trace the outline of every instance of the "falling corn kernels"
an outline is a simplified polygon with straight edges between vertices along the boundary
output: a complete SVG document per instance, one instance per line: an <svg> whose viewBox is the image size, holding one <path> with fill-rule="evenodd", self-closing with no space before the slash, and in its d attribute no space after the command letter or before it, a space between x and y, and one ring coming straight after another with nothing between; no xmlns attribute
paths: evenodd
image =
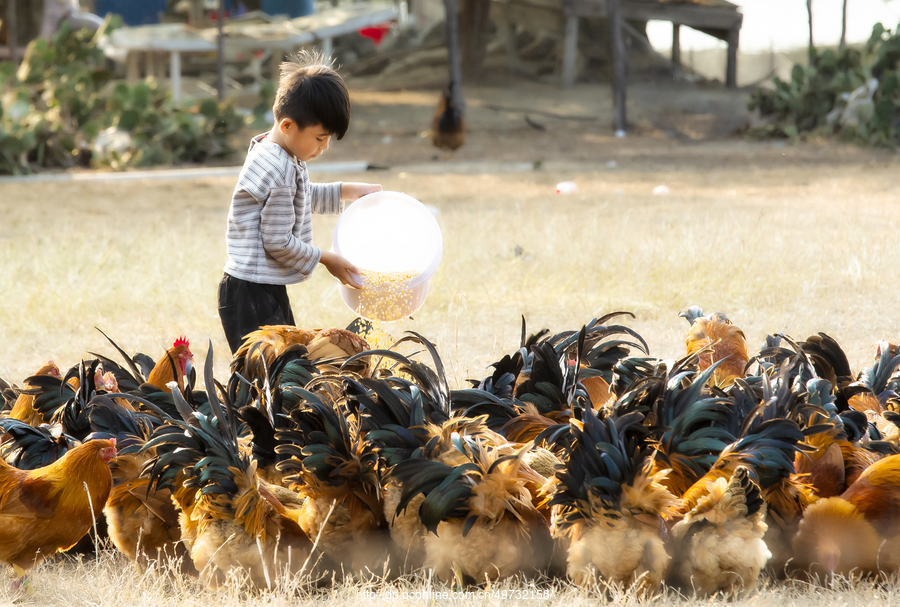
<svg viewBox="0 0 900 607"><path fill-rule="evenodd" d="M357 312L362 317L390 322L409 316L413 302L412 290L409 285L409 281L420 273L416 271L396 271L384 272L368 270L361 270L362 285Z"/></svg>

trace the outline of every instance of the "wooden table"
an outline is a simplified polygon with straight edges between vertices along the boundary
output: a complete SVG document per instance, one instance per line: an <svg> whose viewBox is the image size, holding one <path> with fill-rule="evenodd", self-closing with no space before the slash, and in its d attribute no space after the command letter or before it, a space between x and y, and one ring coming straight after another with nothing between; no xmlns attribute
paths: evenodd
<svg viewBox="0 0 900 607"><path fill-rule="evenodd" d="M140 79L141 64L143 59L146 74L162 80L164 76L164 60L160 58L168 53L169 58L171 86L173 98L177 103L181 98L181 54L189 52L214 52L218 49L214 40L209 40L202 31L183 24L162 24L133 27L125 27L114 30L110 36L110 45L127 52L126 61L126 73L129 83Z"/></svg>
<svg viewBox="0 0 900 607"><path fill-rule="evenodd" d="M621 19L639 21L660 20L673 22L673 63L680 64L680 26L687 26L722 40L728 44L728 50L725 81L729 88L736 88L737 54L740 30L744 16L737 10L737 6L725 0L705 0L701 3L653 0L619 0ZM564 9L566 21L563 67L563 84L568 87L574 83L578 28L578 18L583 17L609 17L609 0L564 0Z"/></svg>
<svg viewBox="0 0 900 607"><path fill-rule="evenodd" d="M390 4L365 2L322 11L308 16L287 20L282 19L267 23L227 23L223 29L224 43L227 50L244 52L252 56L254 51L272 51L273 79L277 81L280 57L305 45L321 44L323 53L329 56L332 52L332 41L334 37L355 32L359 29L398 20L398 11ZM181 98L181 54L189 52L213 53L217 51L217 30L213 28L197 29L180 23L118 28L110 35L110 46L126 51L126 71L129 81L137 81L140 77L142 59L146 74L163 80L165 67L164 55L169 54L169 69L173 98L177 103Z"/></svg>

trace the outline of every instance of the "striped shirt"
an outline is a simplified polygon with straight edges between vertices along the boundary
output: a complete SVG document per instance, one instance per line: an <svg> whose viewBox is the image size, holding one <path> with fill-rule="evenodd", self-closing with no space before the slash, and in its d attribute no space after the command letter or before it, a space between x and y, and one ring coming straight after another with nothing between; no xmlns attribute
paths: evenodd
<svg viewBox="0 0 900 607"><path fill-rule="evenodd" d="M255 283L286 285L308 280L321 258L321 250L312 245L311 213L328 214L339 214L343 211L340 197L341 183L310 184L305 163L292 158L280 145L266 138L264 133L253 138L233 195L227 221L226 240L228 259L224 269L225 273L237 278Z"/></svg>

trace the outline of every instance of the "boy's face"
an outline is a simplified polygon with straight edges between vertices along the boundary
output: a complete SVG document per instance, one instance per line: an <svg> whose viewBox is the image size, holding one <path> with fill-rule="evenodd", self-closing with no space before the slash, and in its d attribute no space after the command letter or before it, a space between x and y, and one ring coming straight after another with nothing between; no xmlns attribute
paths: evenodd
<svg viewBox="0 0 900 607"><path fill-rule="evenodd" d="M293 120L287 118L280 121L279 128L283 137L283 142L288 152L302 161L308 161L317 157L328 149L331 136L320 124L306 127L301 129Z"/></svg>

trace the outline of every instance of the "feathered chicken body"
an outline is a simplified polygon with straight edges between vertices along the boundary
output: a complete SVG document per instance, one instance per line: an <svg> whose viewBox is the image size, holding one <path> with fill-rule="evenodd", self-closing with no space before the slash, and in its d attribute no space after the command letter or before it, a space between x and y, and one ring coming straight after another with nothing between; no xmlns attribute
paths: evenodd
<svg viewBox="0 0 900 607"><path fill-rule="evenodd" d="M276 465L285 476L284 481L305 498L298 520L301 527L310 537L319 538L319 544L325 553L348 571L373 570L383 564L389 545L383 510L377 454L372 444L359 434L358 422L350 419L328 399L326 392L317 393L301 390L307 406L295 410L290 416L295 429L280 432L276 435L280 443L275 452L289 457Z"/></svg>
<svg viewBox="0 0 900 607"><path fill-rule="evenodd" d="M522 461L528 446L513 451L510 445L489 446L477 438L469 438L456 434L453 440L464 463L453 465L422 458L405 459L393 468L389 478L401 487L401 497L394 510L397 515L412 507L428 532L424 537L425 566L433 569L438 577L446 581L468 579L478 582L506 577L517 574L546 571L552 551L548 522L534 506L534 497L529 487L540 487L547 481Z"/></svg>
<svg viewBox="0 0 900 607"><path fill-rule="evenodd" d="M892 455L875 462L840 496L820 500L807 508L793 541L796 564L815 573L834 573L845 575L856 573L894 572L900 568L900 455Z"/></svg>
<svg viewBox="0 0 900 607"><path fill-rule="evenodd" d="M173 420L155 430L153 438L144 445L142 451L157 450L157 455L146 464L145 471L150 480L151 489L169 489L179 512L182 539L203 581L211 587L220 586L234 570L245 571L253 585L272 588L276 575L285 570L296 573L301 570L312 549L312 543L298 524L299 510L288 508L256 474L256 463L240 450L233 418L219 403L212 375L212 350L210 346L204 373L211 412L210 416L190 409L177 391L172 392L184 420Z"/></svg>
<svg viewBox="0 0 900 607"><path fill-rule="evenodd" d="M681 311L680 315L688 320L691 326L685 340L688 355L710 347L712 351L700 355L698 361L701 369L707 368L714 362L723 360L712 379L716 386L727 387L735 378L743 377L745 367L749 360L744 333L737 327L722 313L716 313L704 316L702 310L697 306L691 306Z"/></svg>
<svg viewBox="0 0 900 607"><path fill-rule="evenodd" d="M72 547L88 532L107 499L112 486L112 479L108 464L116 455L115 441L93 440L69 450L61 459L48 466L29 471L18 470L0 460L0 562L26 570L49 556Z"/></svg>
<svg viewBox="0 0 900 607"><path fill-rule="evenodd" d="M708 492L684 518L674 525L672 533L675 544L674 577L682 587L709 596L720 591L731 592L753 588L762 569L771 555L763 540L767 527L765 520L766 507L758 488L746 467L740 465L728 480L722 477L708 483Z"/></svg>
<svg viewBox="0 0 900 607"><path fill-rule="evenodd" d="M587 408L581 428L573 422L570 432L574 435L564 470L557 472L558 485L551 503L554 508L554 535L569 539L567 574L578 585L590 584L597 576L614 583L637 584L648 590L659 588L671 559L665 548L665 518L672 514L677 498L662 483L667 471L651 473L648 456L652 453L641 413L633 412L620 417L598 418Z"/></svg>

